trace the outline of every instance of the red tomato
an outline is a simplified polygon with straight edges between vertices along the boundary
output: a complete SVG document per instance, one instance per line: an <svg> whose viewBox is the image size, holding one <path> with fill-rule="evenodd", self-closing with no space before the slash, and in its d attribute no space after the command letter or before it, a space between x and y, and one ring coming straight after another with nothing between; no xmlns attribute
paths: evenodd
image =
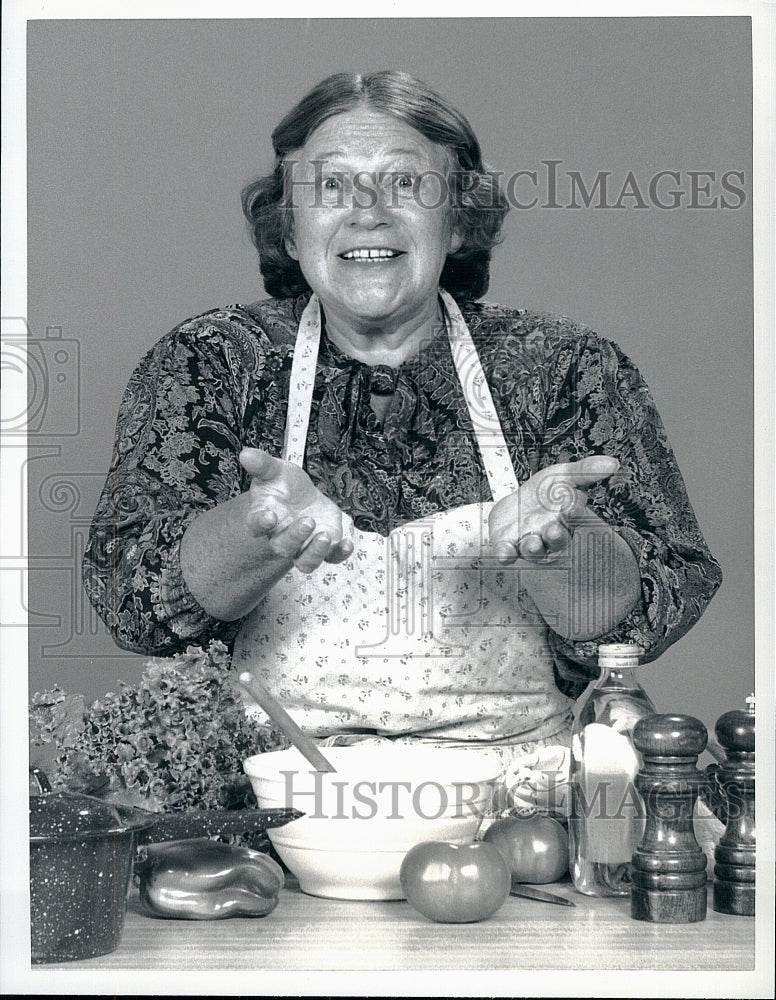
<svg viewBox="0 0 776 1000"><path fill-rule="evenodd" d="M488 828L483 836L483 841L496 846L503 856L510 870L512 880L519 883L542 884L556 881L567 873L569 861L568 835L561 823L550 817L534 815L526 818L511 817L497 820Z"/></svg>
<svg viewBox="0 0 776 1000"><path fill-rule="evenodd" d="M459 845L435 841L417 844L406 855L400 868L400 881L408 902L423 915L438 922L460 923L480 921L492 915L503 905L510 891L511 881L509 870L499 850L490 844L481 842Z"/></svg>

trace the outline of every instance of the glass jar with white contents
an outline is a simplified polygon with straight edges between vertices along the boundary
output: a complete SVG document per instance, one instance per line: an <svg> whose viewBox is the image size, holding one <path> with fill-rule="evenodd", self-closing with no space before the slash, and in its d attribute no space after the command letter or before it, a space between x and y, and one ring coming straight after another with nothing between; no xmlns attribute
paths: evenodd
<svg viewBox="0 0 776 1000"><path fill-rule="evenodd" d="M573 730L570 775L571 810L569 821L570 872L575 886L582 893L595 896L616 896L629 894L631 858L642 837L645 823L644 805L634 783L641 762L632 740L633 727L639 720L656 712L653 704L634 676L643 649L636 644L609 644L598 647L600 676L591 686L577 714Z"/></svg>

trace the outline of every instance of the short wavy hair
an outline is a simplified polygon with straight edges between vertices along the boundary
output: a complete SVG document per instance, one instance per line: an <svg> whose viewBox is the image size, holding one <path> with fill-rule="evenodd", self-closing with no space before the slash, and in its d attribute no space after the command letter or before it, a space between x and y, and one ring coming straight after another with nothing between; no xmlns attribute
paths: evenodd
<svg viewBox="0 0 776 1000"><path fill-rule="evenodd" d="M242 205L252 240L259 254L260 269L267 292L274 297L296 296L310 289L297 261L286 252L286 240L293 232L293 218L286 198L287 158L302 147L316 128L333 116L364 107L390 115L410 125L430 141L445 148L451 161L449 186L454 226L463 243L458 250L448 255L439 282L455 299L475 299L483 296L489 286L491 253L501 238L501 228L509 206L499 186L497 176L485 169L478 140L465 117L423 82L404 72L389 70L369 74L339 73L329 76L313 88L282 120L272 134L275 162L273 172L247 185L242 192Z"/></svg>

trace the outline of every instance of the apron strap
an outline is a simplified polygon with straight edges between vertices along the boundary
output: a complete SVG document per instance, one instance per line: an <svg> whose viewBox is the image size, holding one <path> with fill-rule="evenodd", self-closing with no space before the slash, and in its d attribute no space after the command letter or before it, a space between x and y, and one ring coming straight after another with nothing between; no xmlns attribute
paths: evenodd
<svg viewBox="0 0 776 1000"><path fill-rule="evenodd" d="M455 301L444 289L439 291L447 316L446 327L453 360L469 413L478 447L494 500L499 500L517 490L519 485L511 462L501 426L477 351L466 323ZM321 314L317 296L313 293L301 317L292 363L283 455L286 461L302 466L306 444L321 333Z"/></svg>
<svg viewBox="0 0 776 1000"><path fill-rule="evenodd" d="M299 466L303 466L315 379L321 331L321 317L318 297L313 294L303 312L299 325L293 353L284 439L283 459Z"/></svg>
<svg viewBox="0 0 776 1000"><path fill-rule="evenodd" d="M445 290L440 288L439 293L446 309L448 320L447 329L452 356L468 409L478 447L494 500L498 500L517 491L519 486L509 454L501 425L477 350L467 325L456 302Z"/></svg>

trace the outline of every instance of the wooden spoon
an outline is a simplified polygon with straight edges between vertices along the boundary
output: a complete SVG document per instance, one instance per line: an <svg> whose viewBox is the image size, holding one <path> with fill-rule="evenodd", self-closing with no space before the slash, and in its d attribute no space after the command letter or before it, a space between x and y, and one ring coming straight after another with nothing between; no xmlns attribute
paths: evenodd
<svg viewBox="0 0 776 1000"><path fill-rule="evenodd" d="M335 773L336 769L321 752L315 742L304 733L280 704L250 672L242 672L238 679L240 684L317 771Z"/></svg>

